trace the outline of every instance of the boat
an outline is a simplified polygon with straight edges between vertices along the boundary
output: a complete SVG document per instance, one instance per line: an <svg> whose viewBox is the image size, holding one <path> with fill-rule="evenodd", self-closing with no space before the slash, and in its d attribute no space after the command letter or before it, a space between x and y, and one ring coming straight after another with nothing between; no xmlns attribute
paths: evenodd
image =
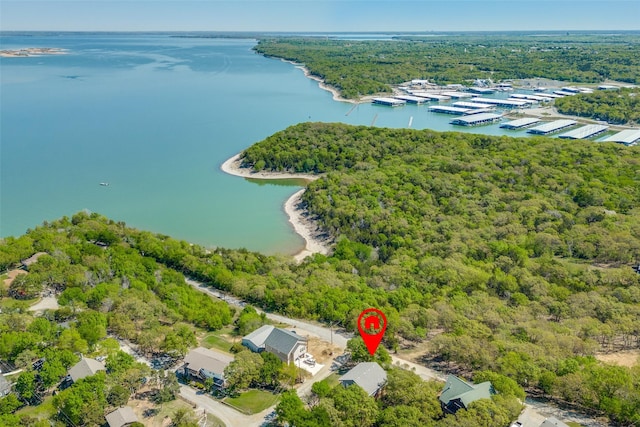
<svg viewBox="0 0 640 427"><path fill-rule="evenodd" d="M100 186L109 186L109 183L107 182L102 182L101 181Z"/></svg>

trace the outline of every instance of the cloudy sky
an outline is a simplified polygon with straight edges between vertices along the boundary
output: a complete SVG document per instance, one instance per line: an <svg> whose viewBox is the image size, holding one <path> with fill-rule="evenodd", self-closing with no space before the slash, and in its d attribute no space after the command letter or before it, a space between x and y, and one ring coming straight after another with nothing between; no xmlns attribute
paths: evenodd
<svg viewBox="0 0 640 427"><path fill-rule="evenodd" d="M291 31L295 32L366 31L485 31L508 30L640 30L640 0L491 0L408 0L381 1L373 0L196 0L124 0L1 0L0 5L0 29L5 30L135 31Z"/></svg>

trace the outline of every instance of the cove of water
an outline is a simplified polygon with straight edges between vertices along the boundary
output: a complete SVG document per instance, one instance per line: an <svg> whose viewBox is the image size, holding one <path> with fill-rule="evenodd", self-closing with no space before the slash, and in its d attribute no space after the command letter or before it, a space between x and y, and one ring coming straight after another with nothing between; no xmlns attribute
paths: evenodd
<svg viewBox="0 0 640 427"><path fill-rule="evenodd" d="M406 127L413 116L412 129L465 130L448 124L452 116L430 113L427 106L389 107L338 102L291 64L261 56L251 50L256 40L175 38L168 35L118 34L66 34L2 35L0 49L47 47L69 49L66 55L0 59L0 236L19 235L47 220L51 220L86 209L142 229L153 231L210 247L246 248L267 253L297 253L304 241L294 233L283 211L284 201L303 184L299 181L258 183L222 173L218 168L226 159L279 130L304 121L340 122L385 127ZM505 132L496 125L468 129L476 133L520 135L525 132Z"/></svg>

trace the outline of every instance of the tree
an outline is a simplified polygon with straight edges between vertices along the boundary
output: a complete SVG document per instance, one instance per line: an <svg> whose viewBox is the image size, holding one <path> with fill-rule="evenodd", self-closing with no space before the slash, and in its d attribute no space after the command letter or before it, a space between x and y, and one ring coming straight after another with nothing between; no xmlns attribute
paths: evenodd
<svg viewBox="0 0 640 427"><path fill-rule="evenodd" d="M135 363L135 359L130 355L119 349L118 351L108 356L105 363L108 372L116 374L123 372L132 367Z"/></svg>
<svg viewBox="0 0 640 427"><path fill-rule="evenodd" d="M279 384L279 380L280 370L283 364L283 362L275 355L271 353L267 352L263 352L259 354L263 360L263 363L260 369L259 382L268 387L277 387Z"/></svg>
<svg viewBox="0 0 640 427"><path fill-rule="evenodd" d="M175 400L180 388L178 380L174 372L161 371L159 375L160 375L160 380L161 388L156 395L156 402L161 403L170 401Z"/></svg>
<svg viewBox="0 0 640 427"><path fill-rule="evenodd" d="M15 385L15 389L23 400L29 402L35 395L36 390L35 377L35 373L31 371L26 371L21 373L17 380Z"/></svg>
<svg viewBox="0 0 640 427"><path fill-rule="evenodd" d="M129 401L130 393L128 389L116 383L109 391L106 398L108 403L113 406L116 407L124 406Z"/></svg>
<svg viewBox="0 0 640 427"><path fill-rule="evenodd" d="M304 408L304 405L294 390L284 391L275 410L277 415L277 419L279 423L288 423L291 425L301 425L306 416L306 412Z"/></svg>
<svg viewBox="0 0 640 427"><path fill-rule="evenodd" d="M248 388L250 384L260 379L260 371L264 363L264 359L258 354L246 351L237 354L234 360L224 369L224 375L229 385L229 390L240 390Z"/></svg>
<svg viewBox="0 0 640 427"><path fill-rule="evenodd" d="M0 399L0 415L5 415L10 414L22 406L22 404L14 394L11 393Z"/></svg>
<svg viewBox="0 0 640 427"><path fill-rule="evenodd" d="M47 389L58 383L62 377L66 374L67 370L63 364L60 360L56 359L51 360L47 359L43 364L39 374L40 379L44 388Z"/></svg>
<svg viewBox="0 0 640 427"><path fill-rule="evenodd" d="M351 362L355 363L376 361L378 363L383 367L388 367L391 363L391 357L385 348L379 345L373 357L369 352L361 337L358 336L347 341L347 351L351 357Z"/></svg>
<svg viewBox="0 0 640 427"><path fill-rule="evenodd" d="M77 316L77 323L76 327L82 338L86 340L89 346L93 347L98 341L106 336L106 332L107 320L105 315L99 312L92 310L86 310L81 312Z"/></svg>
<svg viewBox="0 0 640 427"><path fill-rule="evenodd" d="M193 411L187 408L181 408L176 410L171 417L171 427L197 427L198 425L195 415Z"/></svg>
<svg viewBox="0 0 640 427"><path fill-rule="evenodd" d="M345 426L362 427L373 425L378 415L378 408L374 399L367 394L362 388L356 385L353 385L346 388L342 387L336 387L332 395L335 407L341 415L341 419L344 420Z"/></svg>

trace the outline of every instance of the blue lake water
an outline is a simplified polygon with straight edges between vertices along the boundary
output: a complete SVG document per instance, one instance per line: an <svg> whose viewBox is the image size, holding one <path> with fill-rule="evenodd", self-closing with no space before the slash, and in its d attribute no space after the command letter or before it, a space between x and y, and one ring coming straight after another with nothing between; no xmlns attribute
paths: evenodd
<svg viewBox="0 0 640 427"><path fill-rule="evenodd" d="M167 35L89 34L43 35L2 35L0 48L51 47L68 49L68 55L0 59L0 169L0 236L19 235L43 222L86 209L138 227L207 246L242 247L267 253L293 253L300 249L304 241L292 231L283 210L283 203L299 186L261 185L222 173L218 168L224 160L277 131L303 121L341 122L386 127L406 127L411 119L414 129L465 130L448 124L452 116L430 113L427 106L386 107L362 104L352 109L352 104L333 101L332 95L289 63L256 55L252 50L255 40L175 38ZM505 132L496 125L468 129L478 133L520 135L525 132Z"/></svg>

